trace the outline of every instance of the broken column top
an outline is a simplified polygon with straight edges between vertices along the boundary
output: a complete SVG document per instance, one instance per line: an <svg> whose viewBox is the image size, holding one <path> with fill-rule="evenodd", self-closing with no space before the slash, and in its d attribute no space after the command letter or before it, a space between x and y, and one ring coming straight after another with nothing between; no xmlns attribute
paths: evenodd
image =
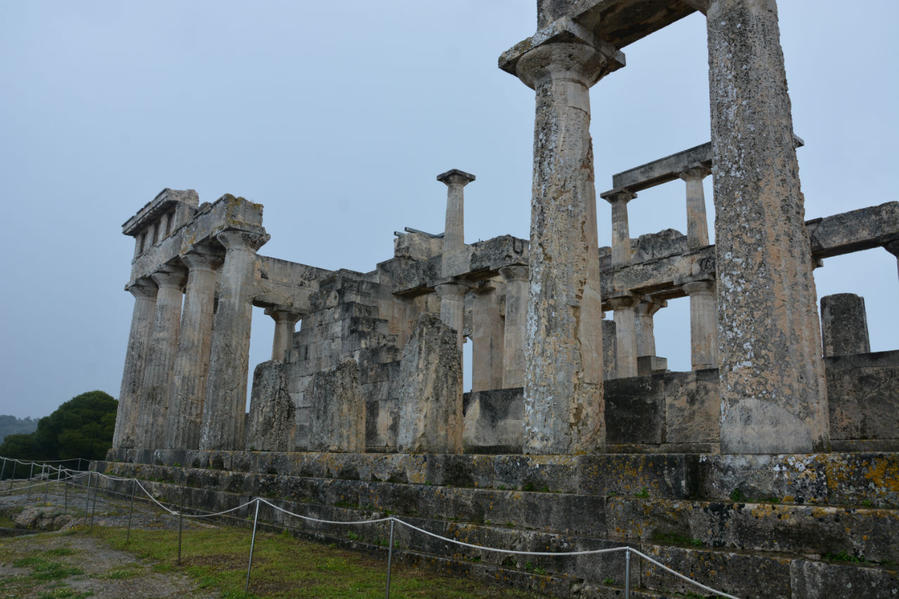
<svg viewBox="0 0 899 599"><path fill-rule="evenodd" d="M458 184L466 185L476 179L475 175L466 172L458 169L452 169L438 175L437 175L436 179L441 182L447 185Z"/></svg>
<svg viewBox="0 0 899 599"><path fill-rule="evenodd" d="M177 190L165 188L151 201L146 204L133 216L122 225L124 235L135 236L150 222L155 220L178 204L184 204L192 208L197 208L199 204L198 193L194 189L182 190Z"/></svg>

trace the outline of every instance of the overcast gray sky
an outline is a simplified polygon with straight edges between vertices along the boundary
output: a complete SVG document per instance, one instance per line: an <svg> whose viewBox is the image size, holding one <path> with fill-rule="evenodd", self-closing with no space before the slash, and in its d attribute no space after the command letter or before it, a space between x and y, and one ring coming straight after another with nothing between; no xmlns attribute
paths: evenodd
<svg viewBox="0 0 899 599"><path fill-rule="evenodd" d="M534 0L389 1L102 1L0 0L0 176L6 225L0 240L0 413L42 417L78 393L98 388L118 396L133 299L122 288L129 276L133 244L119 226L164 187L197 189L203 202L231 193L265 204L265 226L273 238L259 253L322 267L367 271L392 255L392 232L406 225L439 233L443 228L445 188L434 175L453 167L476 173L477 181L466 188L466 242L507 234L528 236L534 93L495 65L500 53L535 31ZM807 142L799 156L807 219L896 200L899 127L899 3L893 1L780 0L781 30L796 131ZM591 93L598 193L611 187L611 174L709 140L705 19L698 13L625 49L628 66L598 83ZM898 347L896 260L879 249L827 261L815 274L819 295L849 291L865 296L873 351ZM678 181L641 194L630 206L631 236L673 227L685 232L684 185ZM689 370L689 309L683 298L656 315L657 348L672 369ZM269 358L273 323L255 309L251 364ZM599 200L600 243L610 243L610 207Z"/></svg>

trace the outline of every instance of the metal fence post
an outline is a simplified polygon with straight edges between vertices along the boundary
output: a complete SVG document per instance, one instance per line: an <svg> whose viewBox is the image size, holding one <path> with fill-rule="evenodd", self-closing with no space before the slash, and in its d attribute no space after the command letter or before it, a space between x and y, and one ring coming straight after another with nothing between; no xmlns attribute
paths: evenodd
<svg viewBox="0 0 899 599"><path fill-rule="evenodd" d="M630 599L630 549L628 546L625 550L625 599Z"/></svg>
<svg viewBox="0 0 899 599"><path fill-rule="evenodd" d="M91 505L90 521L90 525L89 529L92 530L93 525L94 521L94 516L96 508L97 499L97 495L99 488L99 478L98 482L95 486L94 484L93 501Z"/></svg>
<svg viewBox="0 0 899 599"><path fill-rule="evenodd" d="M32 490L31 481L33 477L33 469L34 463L32 462L31 461L30 466L28 482L28 492L27 496L30 501Z"/></svg>
<svg viewBox="0 0 899 599"><path fill-rule="evenodd" d="M44 503L47 503L47 498L48 490L49 482L48 484L49 479L46 473L47 464L42 464L41 477L42 482L43 480L44 486Z"/></svg>
<svg viewBox="0 0 899 599"><path fill-rule="evenodd" d="M68 488L69 484L68 480L64 480L63 482L64 488L64 513L67 513L68 501Z"/></svg>
<svg viewBox="0 0 899 599"><path fill-rule="evenodd" d="M387 570L386 589L385 598L389 599L390 593L392 561L392 553L394 541L394 526L395 522L391 517L390 522L390 527L388 549L388 559Z"/></svg>
<svg viewBox="0 0 899 599"><path fill-rule="evenodd" d="M179 515L178 526L178 551L177 564L181 565L182 543L183 518L184 496L186 488L182 485L181 492L179 510L178 517Z"/></svg>
<svg viewBox="0 0 899 599"><path fill-rule="evenodd" d="M130 541L130 535L132 524L135 491L136 483L136 479L132 479L130 503L128 525L127 529L126 542L127 545Z"/></svg>
<svg viewBox="0 0 899 599"><path fill-rule="evenodd" d="M86 488L85 507L85 512L86 514L89 510L90 492L92 480L92 472L88 470L88 480Z"/></svg>
<svg viewBox="0 0 899 599"><path fill-rule="evenodd" d="M0 480L1 482L4 478L7 459L4 456L2 464L2 468L0 468Z"/></svg>
<svg viewBox="0 0 899 599"><path fill-rule="evenodd" d="M252 563L255 541L258 520L259 506L260 501L257 497L256 502L253 529L252 533L247 574L245 589L245 593L248 592Z"/></svg>

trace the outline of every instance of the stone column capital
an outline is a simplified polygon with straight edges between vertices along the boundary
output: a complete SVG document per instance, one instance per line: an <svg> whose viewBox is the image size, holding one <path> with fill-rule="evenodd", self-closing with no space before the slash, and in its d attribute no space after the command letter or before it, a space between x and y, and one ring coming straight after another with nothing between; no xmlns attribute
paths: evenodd
<svg viewBox="0 0 899 599"><path fill-rule="evenodd" d="M620 295L622 296L611 297L606 300L612 308L614 310L618 310L634 308L638 303L638 298L631 295Z"/></svg>
<svg viewBox="0 0 899 599"><path fill-rule="evenodd" d="M184 267L167 265L150 275L153 280L160 289L167 288L183 288L186 282L186 277L187 273Z"/></svg>
<svg viewBox="0 0 899 599"><path fill-rule="evenodd" d="M126 285L125 290L132 294L135 298L144 297L155 298L158 289L156 284L151 278L140 278L135 281Z"/></svg>
<svg viewBox="0 0 899 599"><path fill-rule="evenodd" d="M613 205L621 203L626 204L633 199L637 197L637 193L625 188L620 188L607 191L600 194L601 198L605 199L608 203Z"/></svg>
<svg viewBox="0 0 899 599"><path fill-rule="evenodd" d="M705 293L710 294L715 292L716 289L715 280L698 280L682 284L682 288L688 296Z"/></svg>
<svg viewBox="0 0 899 599"><path fill-rule="evenodd" d="M711 168L701 165L694 165L678 173L678 177L685 181L698 179L701 180L711 174Z"/></svg>
<svg viewBox="0 0 899 599"><path fill-rule="evenodd" d="M435 285L435 291L440 298L462 298L468 290L468 286L458 282L444 282Z"/></svg>
<svg viewBox="0 0 899 599"><path fill-rule="evenodd" d="M270 239L270 236L266 233L264 229L250 231L248 230L241 230L229 229L218 233L215 237L228 251L238 251L242 250L255 252Z"/></svg>
<svg viewBox="0 0 899 599"><path fill-rule="evenodd" d="M499 271L501 275L506 282L513 281L527 281L529 274L529 266L522 264L514 264L501 267Z"/></svg>
<svg viewBox="0 0 899 599"><path fill-rule="evenodd" d="M456 169L452 169L440 174L435 178L448 186L454 186L458 185L463 187L476 179L475 175Z"/></svg>
<svg viewBox="0 0 899 599"><path fill-rule="evenodd" d="M269 307L264 310L265 314L273 318L276 323L282 323L294 324L303 317L302 313L278 307Z"/></svg>
<svg viewBox="0 0 899 599"><path fill-rule="evenodd" d="M652 316L661 309L667 307L667 301L663 300L657 300L648 296L640 299L636 306L636 310L639 315Z"/></svg>
<svg viewBox="0 0 899 599"><path fill-rule="evenodd" d="M200 248L194 247L179 256L180 260L191 270L214 270L220 267L224 257L205 248Z"/></svg>

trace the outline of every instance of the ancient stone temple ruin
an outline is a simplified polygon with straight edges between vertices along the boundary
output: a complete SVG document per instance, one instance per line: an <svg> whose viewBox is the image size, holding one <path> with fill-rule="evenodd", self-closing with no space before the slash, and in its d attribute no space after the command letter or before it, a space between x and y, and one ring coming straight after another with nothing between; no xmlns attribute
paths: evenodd
<svg viewBox="0 0 899 599"><path fill-rule="evenodd" d="M407 228L396 236L394 255L367 272L332 271L264 255L262 206L231 195L202 204L194 191L165 189L124 224L123 232L136 240L128 290L135 299L112 451L103 469L153 478L157 493L174 497L183 486L196 505L232 506L255 494L279 498L285 505L339 521L388 510L436 532L482 545L529 550L590 549L631 543L671 566L740 597L895 597L899 590L899 351L870 353L863 299L850 293L820 298L820 315L812 272L833 256L879 247L899 256L899 203L891 202L805 222L790 108L774 0L539 0L537 32L501 55L498 65L535 92L534 176L529 240L505 235L468 245L464 239L464 191L476 175L453 169L436 176L446 187L446 225L440 235ZM707 16L711 141L617 174L609 182L594 182L589 90L625 63L624 47L698 10ZM622 556L524 560L407 537L399 540L404 557L565 596L618 597ZM670 229L633 239L628 231L628 207L644 189L679 184L687 217L687 234ZM655 350L653 317L670 299L690 297L691 372L671 372ZM246 412L252 308L257 306L276 321L271 360L256 366ZM633 572L641 598L688 590L658 568L642 564ZM463 395L462 345L472 343L472 392ZM344 530L319 526L308 534L346 541ZM612 247L598 247L597 226L611 227ZM371 530L354 543L375 547L379 533ZM711 175L715 195L707 203L701 182ZM714 217L715 245L709 244L708 218Z"/></svg>

